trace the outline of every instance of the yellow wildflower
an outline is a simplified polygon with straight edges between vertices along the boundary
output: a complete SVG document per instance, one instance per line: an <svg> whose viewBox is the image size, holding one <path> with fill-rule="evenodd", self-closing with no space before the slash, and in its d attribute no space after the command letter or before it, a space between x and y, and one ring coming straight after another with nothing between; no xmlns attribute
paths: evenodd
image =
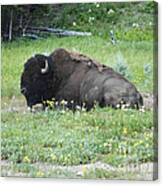
<svg viewBox="0 0 163 186"><path fill-rule="evenodd" d="M60 105L66 105L67 103L67 101L66 100L62 100L60 103L62 104Z"/></svg>
<svg viewBox="0 0 163 186"><path fill-rule="evenodd" d="M83 175L86 174L87 168L84 164L82 167L82 171Z"/></svg>
<svg viewBox="0 0 163 186"><path fill-rule="evenodd" d="M123 129L123 134L127 134L128 132L127 128L125 126Z"/></svg>
<svg viewBox="0 0 163 186"><path fill-rule="evenodd" d="M41 171L38 171L36 174L37 177L43 177L44 175L45 174Z"/></svg>
<svg viewBox="0 0 163 186"><path fill-rule="evenodd" d="M51 154L51 158L53 161L57 159L57 158L55 154Z"/></svg>
<svg viewBox="0 0 163 186"><path fill-rule="evenodd" d="M108 146L108 143L105 143L103 144L105 148L106 147Z"/></svg>
<svg viewBox="0 0 163 186"><path fill-rule="evenodd" d="M23 162L26 163L30 163L30 160L28 156L26 156L23 158Z"/></svg>

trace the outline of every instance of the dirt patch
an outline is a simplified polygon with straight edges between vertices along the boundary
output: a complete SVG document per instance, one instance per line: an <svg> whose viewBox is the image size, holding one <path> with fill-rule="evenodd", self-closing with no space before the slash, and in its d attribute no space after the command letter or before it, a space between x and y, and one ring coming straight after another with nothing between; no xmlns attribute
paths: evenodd
<svg viewBox="0 0 163 186"><path fill-rule="evenodd" d="M144 180L153 180L154 174L156 175L157 173L157 171L155 171L156 163L155 164L151 162L148 163L138 164L137 165L133 164L127 165L120 168L114 167L111 165L101 162L98 162L94 163L81 165L71 166L65 166L53 165L38 163L37 162L36 167L43 171L53 170L62 170L70 172L77 176L82 178L84 175L86 171L88 175L88 172L92 171L96 171L96 169L101 170L108 172L114 172L120 173L125 172L126 174L129 173L135 175L135 178L133 179Z"/></svg>
<svg viewBox="0 0 163 186"><path fill-rule="evenodd" d="M4 112L26 112L27 110L27 108L25 100L22 96L18 97L13 96L12 98L4 97L2 97L1 102L2 102L1 105L1 110Z"/></svg>
<svg viewBox="0 0 163 186"><path fill-rule="evenodd" d="M154 104L158 103L155 101L157 100L156 96L155 96L151 93L142 93L143 98L144 106L146 110L152 110L154 106Z"/></svg>
<svg viewBox="0 0 163 186"><path fill-rule="evenodd" d="M60 178L84 178L85 173L89 174L89 172L96 171L96 169L105 171L110 173L111 174L117 174L117 177L114 179L118 179L118 175L124 175L125 173L125 177L119 177L119 179L141 180L152 180L157 178L157 163L150 162L134 165L136 164L131 164L118 168L102 162L98 162L87 164L82 165L64 166L39 162L38 163L32 164L31 165L36 168L39 172L50 173L49 176L54 178L59 176L55 174L58 170L61 175L60 174ZM7 177L18 177L16 176L23 177L29 177L31 176L27 173L18 172L14 172L13 165L8 161L1 161L1 167L2 173L1 171L2 176ZM66 172L66 177L64 173L64 172ZM126 175L131 175L129 176Z"/></svg>

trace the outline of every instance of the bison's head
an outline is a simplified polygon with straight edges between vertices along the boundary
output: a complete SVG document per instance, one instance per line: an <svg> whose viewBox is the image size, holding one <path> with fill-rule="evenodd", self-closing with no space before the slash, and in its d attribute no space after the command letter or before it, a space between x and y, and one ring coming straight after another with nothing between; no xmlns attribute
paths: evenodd
<svg viewBox="0 0 163 186"><path fill-rule="evenodd" d="M21 77L21 93L25 96L27 103L28 106L31 107L36 104L38 103L42 103L43 101L48 99L52 97L50 89L52 87L50 87L52 83L51 82L53 74L51 58L43 55L37 54L26 62L24 66L24 70Z"/></svg>

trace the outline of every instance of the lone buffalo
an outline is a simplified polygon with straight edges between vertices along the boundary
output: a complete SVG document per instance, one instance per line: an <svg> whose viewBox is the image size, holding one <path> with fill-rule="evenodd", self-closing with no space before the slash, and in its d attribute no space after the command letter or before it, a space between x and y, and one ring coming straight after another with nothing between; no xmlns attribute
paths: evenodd
<svg viewBox="0 0 163 186"><path fill-rule="evenodd" d="M67 51L67 50L61 48L56 50L48 56L38 54L31 58L26 62L24 66L24 70L21 77L21 93L26 97L27 104L31 109L33 105L40 103L44 104L48 100L55 100L58 104L65 100L69 109L74 109L78 106L85 106L86 109L89 110L93 107L95 102L99 104L100 107L109 106L114 108L121 107L122 103L130 107L139 109L143 104L143 100L141 94L137 90L135 86L121 75L113 70L112 68L108 67L97 62L84 55Z"/></svg>

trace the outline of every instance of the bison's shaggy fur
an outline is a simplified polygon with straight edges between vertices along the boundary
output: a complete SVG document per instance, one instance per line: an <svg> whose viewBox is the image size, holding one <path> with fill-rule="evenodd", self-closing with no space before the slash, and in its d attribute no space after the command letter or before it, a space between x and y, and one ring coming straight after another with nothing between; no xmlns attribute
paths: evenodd
<svg viewBox="0 0 163 186"><path fill-rule="evenodd" d="M95 102L99 104L99 106L104 107L104 106L121 107L122 103L127 105L129 107L134 107L138 108L143 105L142 97L134 85L118 73L111 68L101 64L93 60L88 57L81 54L70 52L64 49L57 49L52 54L48 56L40 55L36 55L27 61L24 66L24 70L21 77L21 91L25 96L27 101L27 105L31 107L35 104L39 103L43 103L48 100L54 100L58 103L65 99L68 108L75 109L77 105L81 106L85 106L87 110L91 109L94 105Z"/></svg>

